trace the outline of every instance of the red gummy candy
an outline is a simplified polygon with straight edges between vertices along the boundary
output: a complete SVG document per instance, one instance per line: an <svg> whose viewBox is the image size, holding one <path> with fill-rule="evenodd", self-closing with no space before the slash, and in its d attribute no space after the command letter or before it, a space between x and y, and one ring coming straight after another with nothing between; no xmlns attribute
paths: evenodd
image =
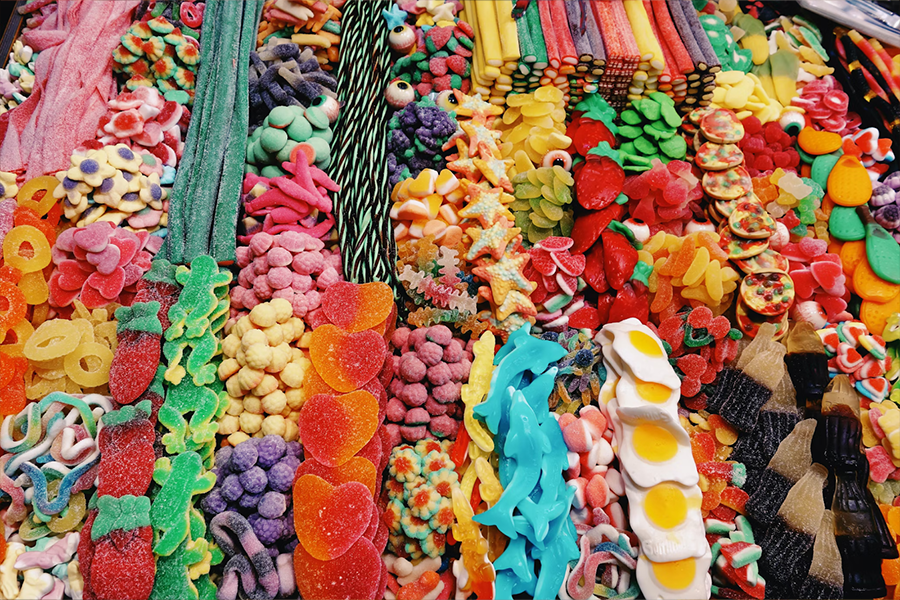
<svg viewBox="0 0 900 600"><path fill-rule="evenodd" d="M687 318L687 323L696 329L701 328L706 328L713 322L713 313L709 308L705 306L696 308L690 312Z"/></svg>
<svg viewBox="0 0 900 600"><path fill-rule="evenodd" d="M127 422L105 427L100 431L99 444L102 457L99 466L97 495L102 496L109 495L119 498L126 495L141 496L145 494L151 483L156 458L153 445L155 440L154 428L149 419L142 417L138 411L136 417Z"/></svg>
<svg viewBox="0 0 900 600"><path fill-rule="evenodd" d="M609 322L619 322L632 317L636 318L643 323L647 323L649 316L649 302L646 291L646 287L638 283L625 283L618 292L610 308ZM639 285L643 290L637 291Z"/></svg>
<svg viewBox="0 0 900 600"><path fill-rule="evenodd" d="M319 600L342 600L348 598L374 598L379 584L383 564L380 553L369 540L362 538L356 541L339 560L318 560L307 552L299 543L294 552L294 568L300 596L304 598L315 598Z"/></svg>
<svg viewBox="0 0 900 600"><path fill-rule="evenodd" d="M336 326L350 333L358 332L369 329L383 322L389 315L394 304L393 294L389 286L383 283L375 282L361 285L348 282L339 281L334 283L326 289L322 297L322 307L330 322Z"/></svg>
<svg viewBox="0 0 900 600"><path fill-rule="evenodd" d="M153 588L155 576L153 545L153 529L148 525L131 530L116 529L94 542L91 563L91 589L95 598L115 598L125 600L142 600L148 598Z"/></svg>
<svg viewBox="0 0 900 600"><path fill-rule="evenodd" d="M340 392L348 392L359 388L376 376L381 371L387 351L386 344L382 336L373 331L362 331L348 334L334 325L326 324L318 327L313 331L310 346L310 357L314 367L325 383Z"/></svg>
<svg viewBox="0 0 900 600"><path fill-rule="evenodd" d="M593 245L586 255L586 263L582 276L586 283L597 292L602 294L610 288L606 278L605 271L604 249L602 244L598 243Z"/></svg>
<svg viewBox="0 0 900 600"><path fill-rule="evenodd" d="M637 252L624 235L607 229L602 235L604 266L607 281L614 290L621 290L632 274L638 259Z"/></svg>
<svg viewBox="0 0 900 600"><path fill-rule="evenodd" d="M592 210L599 210L611 204L622 191L625 180L625 173L622 167L611 158L606 156L589 155L582 167L575 178L576 197L579 203L585 208Z"/></svg>
<svg viewBox="0 0 900 600"><path fill-rule="evenodd" d="M339 396L317 394L306 401L300 411L299 422L300 435L304 442L304 450L325 465L335 467L345 463L367 444L372 438L378 426L379 403L368 391L360 390Z"/></svg>
<svg viewBox="0 0 900 600"><path fill-rule="evenodd" d="M745 514L745 506L749 496L747 492L735 486L728 486L721 494L721 500L722 504L736 511L741 514Z"/></svg>
<svg viewBox="0 0 900 600"><path fill-rule="evenodd" d="M368 487L358 482L349 482L336 487L316 475L307 474L301 477L294 483L293 496L294 523L300 545L314 558L323 561L332 561L348 552L362 536L368 527L373 503Z"/></svg>
<svg viewBox="0 0 900 600"><path fill-rule="evenodd" d="M676 363L678 367L687 377L698 378L706 371L707 365L701 356L694 354L688 354L679 358Z"/></svg>
<svg viewBox="0 0 900 600"><path fill-rule="evenodd" d="M570 235L574 242L570 250L573 254L581 254L591 248L611 221L620 219L625 210L623 205L613 203L598 211L590 211L576 215L574 226Z"/></svg>
<svg viewBox="0 0 900 600"><path fill-rule="evenodd" d="M594 330L599 328L601 323L599 314L596 308L586 306L573 313L569 318L568 326L572 328L579 329L585 328Z"/></svg>
<svg viewBox="0 0 900 600"><path fill-rule="evenodd" d="M603 122L587 118L580 118L572 138L572 146L581 156L588 157L588 151L598 146L600 142L607 142L613 148L617 147L617 141L615 137L609 130Z"/></svg>
<svg viewBox="0 0 900 600"><path fill-rule="evenodd" d="M156 374L156 368L158 364L161 351L160 334L155 334L144 331L126 330L117 333L117 345L113 360L110 366L110 376L109 385L110 393L115 401L120 404L130 404L140 396L151 384Z"/></svg>
<svg viewBox="0 0 900 600"><path fill-rule="evenodd" d="M746 135L750 136L760 131L762 127L760 120L755 116L750 115L741 121L744 127Z"/></svg>
<svg viewBox="0 0 900 600"><path fill-rule="evenodd" d="M716 448L716 440L711 433L704 432L695 434L691 438L692 455L696 463L698 464L714 460Z"/></svg>

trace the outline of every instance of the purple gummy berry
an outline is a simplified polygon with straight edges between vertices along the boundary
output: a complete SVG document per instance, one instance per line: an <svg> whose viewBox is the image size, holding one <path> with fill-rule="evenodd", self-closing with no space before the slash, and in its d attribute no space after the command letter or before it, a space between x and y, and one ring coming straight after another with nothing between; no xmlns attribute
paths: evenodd
<svg viewBox="0 0 900 600"><path fill-rule="evenodd" d="M296 471L302 461L298 458L294 456L287 455L281 459L280 464L286 464L292 471Z"/></svg>
<svg viewBox="0 0 900 600"><path fill-rule="evenodd" d="M216 451L214 463L216 468L220 469L219 473L225 474L230 473L230 461L234 448L230 446L225 446Z"/></svg>
<svg viewBox="0 0 900 600"><path fill-rule="evenodd" d="M252 494L257 494L261 493L266 489L267 481L267 476L265 471L258 466L254 466L240 474L240 483L246 491Z"/></svg>
<svg viewBox="0 0 900 600"><path fill-rule="evenodd" d="M248 470L257 463L258 458L257 443L252 439L243 442L234 447L233 453L231 455L231 468L233 472L242 473Z"/></svg>
<svg viewBox="0 0 900 600"><path fill-rule="evenodd" d="M222 496L226 499L233 502L238 500L244 492L239 476L235 474L229 474L224 480L220 488Z"/></svg>
<svg viewBox="0 0 900 600"><path fill-rule="evenodd" d="M268 482L269 488L277 492L286 492L292 488L294 473L296 469L291 467L287 462L281 462L269 468L268 475Z"/></svg>
<svg viewBox="0 0 900 600"><path fill-rule="evenodd" d="M275 519L281 517L287 508L287 502L284 494L276 492L268 492L260 498L257 508L259 515L267 519Z"/></svg>
<svg viewBox="0 0 900 600"><path fill-rule="evenodd" d="M257 464L264 469L267 469L278 462L284 454L286 449L286 444L283 438L277 435L269 435L262 438L257 445L258 459Z"/></svg>
<svg viewBox="0 0 900 600"><path fill-rule="evenodd" d="M248 521L260 542L265 546L270 546L276 543L282 536L284 532L284 526L281 519L267 519L257 515L251 515Z"/></svg>
<svg viewBox="0 0 900 600"><path fill-rule="evenodd" d="M254 494L246 493L238 500L238 505L242 508L247 509L251 509L256 508L264 494Z"/></svg>
<svg viewBox="0 0 900 600"><path fill-rule="evenodd" d="M206 513L217 514L226 511L228 508L228 503L221 493L221 489L216 488L212 490L208 495L201 500L201 506Z"/></svg>
<svg viewBox="0 0 900 600"><path fill-rule="evenodd" d="M886 229L890 230L897 229L900 225L900 207L896 204L892 204L883 206L874 211L873 215L876 221L877 222Z"/></svg>
<svg viewBox="0 0 900 600"><path fill-rule="evenodd" d="M295 456L296 457L302 457L303 453L303 449L302 445L298 442L294 441L295 442L288 442L286 445L286 454Z"/></svg>

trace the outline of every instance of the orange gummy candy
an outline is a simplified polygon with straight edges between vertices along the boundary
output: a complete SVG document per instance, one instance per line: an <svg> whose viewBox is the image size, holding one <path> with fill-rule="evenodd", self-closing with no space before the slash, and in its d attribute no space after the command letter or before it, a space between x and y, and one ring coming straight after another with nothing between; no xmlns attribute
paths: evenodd
<svg viewBox="0 0 900 600"><path fill-rule="evenodd" d="M28 360L21 356L10 356L0 352L0 378L8 381L0 389L0 416L15 415L24 409L26 405L25 385L24 376L28 368Z"/></svg>
<svg viewBox="0 0 900 600"><path fill-rule="evenodd" d="M299 542L312 557L324 561L339 558L362 536L368 527L374 504L371 494L366 486L357 482L346 483L339 486L333 486L322 478L308 473L297 479L293 486L294 524Z"/></svg>
<svg viewBox="0 0 900 600"><path fill-rule="evenodd" d="M309 399L300 410L299 421L300 438L304 446L304 451L326 466L335 467L348 461L371 440L378 426L379 405L374 396L368 392L361 390L338 396L319 394Z"/></svg>
<svg viewBox="0 0 900 600"><path fill-rule="evenodd" d="M897 585L900 581L900 559L887 559L882 561L882 574L886 585L889 586Z"/></svg>
<svg viewBox="0 0 900 600"><path fill-rule="evenodd" d="M434 571L424 571L416 581L406 584L399 589L396 595L397 600L421 600L441 582L440 575Z"/></svg>
<svg viewBox="0 0 900 600"><path fill-rule="evenodd" d="M27 307L24 295L16 286L8 281L0 279L0 330L6 331L18 324L18 322L25 318Z"/></svg>
<svg viewBox="0 0 900 600"><path fill-rule="evenodd" d="M698 247L705 248L709 251L711 261L714 260L718 261L724 264L728 261L728 254L719 245L710 232L702 231L697 234L697 243Z"/></svg>
<svg viewBox="0 0 900 600"><path fill-rule="evenodd" d="M56 237L56 225L48 220L41 219L36 212L29 208L21 207L14 208L14 223L15 227L24 226L31 226L42 232L51 246L55 243Z"/></svg>
<svg viewBox="0 0 900 600"><path fill-rule="evenodd" d="M334 325L351 333L370 329L384 322L391 312L394 305L393 293L390 287L384 283L376 282L359 285L349 282L336 282L327 288L322 297L322 308L325 314Z"/></svg>
<svg viewBox="0 0 900 600"><path fill-rule="evenodd" d="M691 442L692 454L696 464L712 461L714 457L716 445L715 439L711 433L702 432L691 435Z"/></svg>
<svg viewBox="0 0 900 600"><path fill-rule="evenodd" d="M671 277L661 276L658 279L656 295L650 307L651 312L655 313L659 313L667 306L671 303L673 296L673 288L671 282Z"/></svg>
<svg viewBox="0 0 900 600"><path fill-rule="evenodd" d="M386 343L382 336L373 331L362 331L354 333L347 333L330 323L317 327L312 334L310 344L310 357L314 367L325 383L340 392L349 392L360 388L372 379L381 371L387 352Z"/></svg>
<svg viewBox="0 0 900 600"><path fill-rule="evenodd" d="M301 395L301 402L304 403L310 398L318 394L337 394L338 392L324 381L315 368L307 368L304 374L302 386L300 391Z"/></svg>
<svg viewBox="0 0 900 600"><path fill-rule="evenodd" d="M298 468L295 474L295 479L307 474L317 475L332 485L337 486L351 482L359 482L366 486L372 495L375 495L376 475L376 468L368 459L358 456L354 456L340 466L334 467L329 467L312 458L307 458Z"/></svg>
<svg viewBox="0 0 900 600"><path fill-rule="evenodd" d="M680 249L669 257L664 265L659 269L659 275L674 277L682 277L693 261L696 250L695 241L693 236L689 236L684 241Z"/></svg>

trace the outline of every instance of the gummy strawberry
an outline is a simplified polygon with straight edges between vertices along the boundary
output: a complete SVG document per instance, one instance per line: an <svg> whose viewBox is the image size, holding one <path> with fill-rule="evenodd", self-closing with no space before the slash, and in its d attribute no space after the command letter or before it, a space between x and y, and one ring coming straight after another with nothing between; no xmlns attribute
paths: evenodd
<svg viewBox="0 0 900 600"><path fill-rule="evenodd" d="M158 319L164 332L171 325L168 316L169 310L178 300L181 289L175 279L176 266L166 260L157 258L151 264L150 270L143 274L142 278L136 283L137 291L134 302L146 302L155 301L159 302Z"/></svg>
<svg viewBox="0 0 900 600"><path fill-rule="evenodd" d="M124 600L146 600L152 592L155 574L155 557L152 550L153 540L153 529L148 525L128 530L117 529L95 541L92 560L91 575L92 590L96 598L114 598Z"/></svg>
<svg viewBox="0 0 900 600"><path fill-rule="evenodd" d="M602 121L597 121L588 118L582 117L579 121L577 128L572 139L572 147L582 156L588 156L588 152L592 149L598 146L600 142L607 142L611 148L617 148L617 141L615 137L612 133Z"/></svg>
<svg viewBox="0 0 900 600"><path fill-rule="evenodd" d="M647 294L646 286L638 282L630 282L623 285L616 296L610 309L609 320L611 323L623 321L628 318L636 318L643 323L647 323L649 316L649 301Z"/></svg>
<svg viewBox="0 0 900 600"><path fill-rule="evenodd" d="M116 310L117 326L117 345L110 369L109 391L118 404L130 404L148 388L154 379L161 352L162 327L158 317L160 303L156 301L135 303L130 307L122 307Z"/></svg>
<svg viewBox="0 0 900 600"><path fill-rule="evenodd" d="M602 243L594 244L585 256L586 261L582 276L589 286L601 294L609 289L609 285L607 281L605 271L604 251Z"/></svg>
<svg viewBox="0 0 900 600"><path fill-rule="evenodd" d="M594 330L598 329L601 323L599 313L595 307L585 306L569 316L568 326L572 328L579 329L584 328Z"/></svg>
<svg viewBox="0 0 900 600"><path fill-rule="evenodd" d="M638 259L637 252L625 236L615 231L607 229L603 232L602 237L605 275L610 287L616 290L621 290L632 274Z"/></svg>
<svg viewBox="0 0 900 600"><path fill-rule="evenodd" d="M585 208L592 210L599 210L613 203L622 191L625 180L625 174L622 166L611 158L606 156L589 155L575 177L575 186L577 201Z"/></svg>
<svg viewBox="0 0 900 600"><path fill-rule="evenodd" d="M583 253L591 248L611 221L620 219L626 207L617 203L612 203L605 208L595 211L580 212L576 211L576 216L574 225L570 235L574 242L569 251L575 254Z"/></svg>
<svg viewBox="0 0 900 600"><path fill-rule="evenodd" d="M154 428L149 419L151 410L150 402L144 401L137 405L124 407L120 410L108 412L103 418L103 427L100 432L98 443L101 454L98 476L97 496L111 495L118 498L126 495L141 496L147 492L151 482L156 458L153 445L155 440Z"/></svg>

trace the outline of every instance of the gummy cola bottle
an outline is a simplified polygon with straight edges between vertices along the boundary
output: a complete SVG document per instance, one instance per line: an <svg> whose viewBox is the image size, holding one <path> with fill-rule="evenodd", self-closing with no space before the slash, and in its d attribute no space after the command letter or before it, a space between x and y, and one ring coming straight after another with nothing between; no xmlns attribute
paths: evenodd
<svg viewBox="0 0 900 600"><path fill-rule="evenodd" d="M857 478L860 450L861 425L859 421L859 399L847 375L839 375L832 380L822 398L822 418L824 461L834 472L835 479L832 509L835 516L835 536L842 558L845 598L876 598L887 594L881 571L882 546L879 529L874 512L881 514L877 507L870 503Z"/></svg>

